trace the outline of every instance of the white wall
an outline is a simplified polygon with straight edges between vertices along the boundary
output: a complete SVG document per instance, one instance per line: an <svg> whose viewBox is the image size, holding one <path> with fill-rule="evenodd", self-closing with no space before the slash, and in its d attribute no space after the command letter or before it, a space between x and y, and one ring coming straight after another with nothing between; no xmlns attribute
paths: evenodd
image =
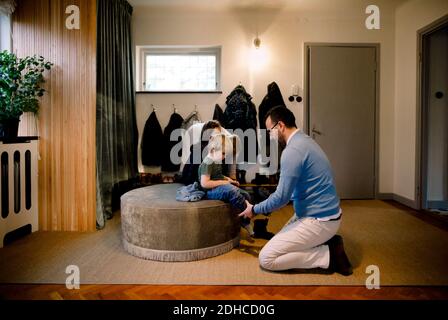
<svg viewBox="0 0 448 320"><path fill-rule="evenodd" d="M254 98L254 102L257 108L266 93L267 85L275 80L279 85L286 103L295 114L300 127L303 123L303 103L290 103L287 99L294 83L303 88L304 57L303 50L305 42L368 43L381 43L381 62L379 138L379 192L384 193L393 193L394 131L394 65L395 9L396 1L379 0L375 2L381 9L381 30L367 30L364 23L366 18L365 9L370 1L348 0L336 5L331 1L331 6L321 5L314 0L313 6L305 9L285 10L273 8L256 12L248 10L198 10L139 7L134 7L134 37L135 45L222 45L222 94L137 94L137 110L138 126L140 134L151 111L150 104L156 105L158 117L162 127L166 125L172 112L172 103L176 104L180 114L187 116L197 103L202 119L211 119L216 102L225 108L225 98L240 81ZM257 23L263 48L267 56L265 63L251 63L252 42L256 33Z"/></svg>
<svg viewBox="0 0 448 320"><path fill-rule="evenodd" d="M400 196L414 201L415 197L416 179L415 175L416 167L416 139L417 135L416 131L417 101L417 34L418 30L430 24L434 21L448 13L448 1L444 0L414 0L404 3L396 9L395 57L396 62L395 67L395 115L394 128L395 142L394 183L393 192Z"/></svg>

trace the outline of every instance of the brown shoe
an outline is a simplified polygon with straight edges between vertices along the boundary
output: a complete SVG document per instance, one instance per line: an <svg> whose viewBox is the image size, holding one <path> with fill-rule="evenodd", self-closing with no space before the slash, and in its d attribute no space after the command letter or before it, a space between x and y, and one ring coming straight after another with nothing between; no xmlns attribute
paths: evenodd
<svg viewBox="0 0 448 320"><path fill-rule="evenodd" d="M341 236L335 235L326 243L329 247L330 255L330 261L329 268L330 270L341 274L345 276L350 276L353 272L353 270L349 260L345 252L343 244L343 240Z"/></svg>

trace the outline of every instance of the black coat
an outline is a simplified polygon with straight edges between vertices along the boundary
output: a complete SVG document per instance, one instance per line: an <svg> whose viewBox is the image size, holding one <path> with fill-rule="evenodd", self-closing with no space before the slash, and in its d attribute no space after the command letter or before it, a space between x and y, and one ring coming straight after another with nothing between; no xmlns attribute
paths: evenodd
<svg viewBox="0 0 448 320"><path fill-rule="evenodd" d="M143 133L142 138L141 144L142 160L142 164L148 166L159 166L162 164L163 154L163 148L164 144L163 133L155 112L153 111L146 122Z"/></svg>
<svg viewBox="0 0 448 320"><path fill-rule="evenodd" d="M248 129L252 129L256 130L257 126L257 111L250 94L248 94L243 86L239 85L232 91L226 99L227 106L224 113L225 119L225 128L234 130L237 129L244 131ZM256 143L256 151L258 154L258 143L256 138L255 142L241 141L244 145L244 161L248 163L248 160L257 160L255 159L249 159L248 154L248 144L252 143Z"/></svg>
<svg viewBox="0 0 448 320"><path fill-rule="evenodd" d="M267 89L267 93L261 103L259 107L259 113L260 129L267 129L265 123L265 118L268 112L272 109L277 106L282 106L286 108L280 89L276 83L277 82L273 82L268 85ZM260 135L262 136L261 141L265 136L264 143L266 147L265 152L261 152L262 155L266 154L266 156L270 156L270 138L267 133L264 135ZM283 150L279 145L278 153L279 155L278 163L280 163L280 157ZM261 143L261 147L263 151L263 143ZM267 159L263 158L263 162Z"/></svg>
<svg viewBox="0 0 448 320"><path fill-rule="evenodd" d="M225 129L242 129L243 131L250 128L255 129L257 128L257 122L256 118L257 114L256 108L253 102L250 94L248 94L243 86L239 85L232 91L226 99L226 104L227 106L224 113L225 119Z"/></svg>
<svg viewBox="0 0 448 320"><path fill-rule="evenodd" d="M282 96L280 89L276 83L277 82L273 82L267 86L267 93L261 103L259 107L259 115L260 129L266 129L265 122L265 118L268 112L273 108L280 105L286 107L285 103Z"/></svg>
<svg viewBox="0 0 448 320"><path fill-rule="evenodd" d="M224 113L219 104L216 104L215 107L213 116L213 120L217 120L221 125L224 125L225 121Z"/></svg>
<svg viewBox="0 0 448 320"><path fill-rule="evenodd" d="M177 141L171 141L170 137L172 132L177 129L180 129L184 120L179 114L173 113L170 118L169 122L163 133L164 137L164 146L162 166L162 171L166 171L170 172L179 171L180 168L180 164L173 164L170 158L171 149L181 141L181 137L179 137ZM181 149L178 156L181 157Z"/></svg>

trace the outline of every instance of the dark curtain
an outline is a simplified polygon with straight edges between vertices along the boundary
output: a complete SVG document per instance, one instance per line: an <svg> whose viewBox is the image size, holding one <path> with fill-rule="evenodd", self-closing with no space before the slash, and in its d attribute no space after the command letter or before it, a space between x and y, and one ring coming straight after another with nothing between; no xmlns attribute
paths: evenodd
<svg viewBox="0 0 448 320"><path fill-rule="evenodd" d="M133 9L126 0L97 0L97 7L97 132L97 229L103 228L107 219L112 217L113 212L119 202L119 198L124 189L128 189L137 179L138 174L137 163L137 143L138 135L136 121L132 42L131 19Z"/></svg>

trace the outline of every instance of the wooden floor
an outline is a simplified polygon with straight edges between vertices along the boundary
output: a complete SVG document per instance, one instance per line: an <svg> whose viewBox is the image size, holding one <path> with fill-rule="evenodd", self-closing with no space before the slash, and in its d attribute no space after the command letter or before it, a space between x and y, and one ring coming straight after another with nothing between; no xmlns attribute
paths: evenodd
<svg viewBox="0 0 448 320"><path fill-rule="evenodd" d="M340 300L448 300L448 287L384 287L377 290L369 290L364 287L318 286L289 287L267 286L165 286L139 285L86 285L77 290L69 290L63 285L0 285L0 299L5 300L128 300L312 300L323 300L327 299Z"/></svg>

